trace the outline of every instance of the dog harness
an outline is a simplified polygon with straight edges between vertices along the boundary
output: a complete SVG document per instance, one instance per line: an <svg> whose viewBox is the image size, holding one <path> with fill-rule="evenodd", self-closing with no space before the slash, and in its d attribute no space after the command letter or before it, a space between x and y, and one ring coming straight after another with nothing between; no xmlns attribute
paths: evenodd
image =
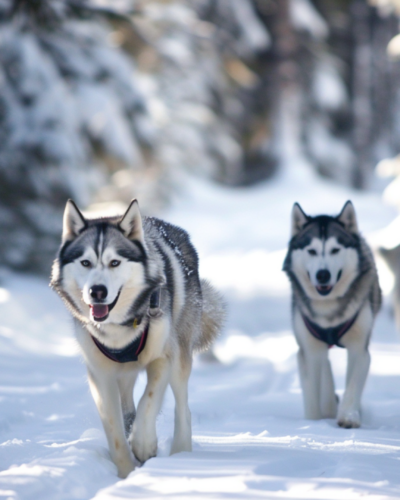
<svg viewBox="0 0 400 500"><path fill-rule="evenodd" d="M115 362L124 363L133 361L137 361L139 355L145 347L148 333L149 329L149 323L148 323L141 336L136 339L131 343L121 349L112 349L107 347L92 336L93 341L98 348L106 357Z"/></svg>
<svg viewBox="0 0 400 500"><path fill-rule="evenodd" d="M357 312L353 317L344 323L334 327L326 328L322 328L317 324L308 319L305 315L302 314L303 321L310 333L316 338L321 341L325 342L330 348L334 345L344 348L345 346L341 345L339 341L348 331L352 327L356 320L359 312Z"/></svg>
<svg viewBox="0 0 400 500"><path fill-rule="evenodd" d="M137 361L138 357L145 347L148 335L150 324L150 320L149 320L141 336L137 338L131 343L120 349L116 349L108 348L92 335L93 341L98 348L106 357L115 362L122 363ZM149 315L157 318L157 314L152 314L152 310L159 309L160 303L160 290L158 287L152 294L150 298L150 308ZM132 323L133 328L135 328L141 323L142 317L135 317Z"/></svg>

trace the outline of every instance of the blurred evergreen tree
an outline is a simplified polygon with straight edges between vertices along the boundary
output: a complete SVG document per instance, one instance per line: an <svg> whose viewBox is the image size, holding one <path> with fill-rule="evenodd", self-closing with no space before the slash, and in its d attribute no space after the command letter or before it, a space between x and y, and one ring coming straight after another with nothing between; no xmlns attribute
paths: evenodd
<svg viewBox="0 0 400 500"><path fill-rule="evenodd" d="M76 0L3 0L0 4L0 187L0 263L4 265L41 272L48 271L59 241L62 211L66 200L72 196L81 206L86 206L95 190L105 184L109 169L115 169L119 166L140 166L142 159L139 144L149 145L152 139L145 104L135 85L135 70L132 60L111 45L109 39L110 30L102 20L108 13Z"/></svg>
<svg viewBox="0 0 400 500"><path fill-rule="evenodd" d="M386 44L397 31L398 19L389 11L382 17L382 7L395 0L370 0L381 7L380 11L361 0L1 0L0 5L0 221L0 257L2 264L24 270L47 271L58 244L62 212L66 198L73 197L82 207L94 202L127 201L137 195L148 211L157 211L188 171L231 185L247 185L269 177L282 165L289 171L306 162L323 175L350 186L367 187L374 164L384 157L398 153L400 147L399 106L399 65L386 57Z"/></svg>

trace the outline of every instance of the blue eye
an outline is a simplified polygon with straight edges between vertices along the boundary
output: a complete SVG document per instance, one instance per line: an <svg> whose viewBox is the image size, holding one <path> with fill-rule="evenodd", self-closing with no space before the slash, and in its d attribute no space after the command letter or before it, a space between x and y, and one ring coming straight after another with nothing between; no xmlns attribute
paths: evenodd
<svg viewBox="0 0 400 500"><path fill-rule="evenodd" d="M317 252L313 249L309 249L308 252L310 255L315 256L317 255Z"/></svg>
<svg viewBox="0 0 400 500"><path fill-rule="evenodd" d="M120 265L121 261L119 260L115 260L117 259L113 260L110 263L110 267L118 267Z"/></svg>
<svg viewBox="0 0 400 500"><path fill-rule="evenodd" d="M340 248L333 248L330 253L333 255L336 254L340 252Z"/></svg>
<svg viewBox="0 0 400 500"><path fill-rule="evenodd" d="M89 260L82 260L81 263L82 266L85 267L91 267L91 264Z"/></svg>

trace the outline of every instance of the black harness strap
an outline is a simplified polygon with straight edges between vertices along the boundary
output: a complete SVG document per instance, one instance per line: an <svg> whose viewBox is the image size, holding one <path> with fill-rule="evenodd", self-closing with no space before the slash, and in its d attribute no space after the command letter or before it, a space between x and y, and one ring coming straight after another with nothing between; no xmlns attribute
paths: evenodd
<svg viewBox="0 0 400 500"><path fill-rule="evenodd" d="M161 289L159 288L158 288L151 294L150 299L150 309L159 308L160 306L161 293Z"/></svg>
<svg viewBox="0 0 400 500"><path fill-rule="evenodd" d="M141 336L135 339L134 341L123 348L119 349L112 349L107 347L99 341L99 340L92 336L93 341L98 348L106 357L115 362L122 363L137 361L140 354L143 350L146 344L149 328L149 322L145 328Z"/></svg>
<svg viewBox="0 0 400 500"><path fill-rule="evenodd" d="M146 302L149 301L149 307L148 305L147 315L151 317L157 317L157 311L160 311L159 306L160 306L161 290L158 286L153 292L147 291L147 295ZM133 324L134 328L140 324L142 320L144 315L138 315L136 314L131 316L120 325L125 326L131 327Z"/></svg>
<svg viewBox="0 0 400 500"><path fill-rule="evenodd" d="M307 328L312 335L319 340L324 342L331 347L334 345L344 348L345 346L341 345L339 341L346 334L356 321L359 312L357 312L354 317L343 323L337 326L328 328L322 328L317 324L308 319L303 313L302 316L303 320Z"/></svg>
<svg viewBox="0 0 400 500"><path fill-rule="evenodd" d="M150 320L144 330L141 336L134 340L134 341L123 348L119 349L112 349L107 347L94 337L92 336L93 341L98 348L106 357L115 362L122 363L137 361L138 357L145 347L150 325ZM152 292L149 303L149 316L155 318L160 316L160 307L161 289L159 288ZM123 323L124 326L131 326L135 329L141 322L143 316L135 316L134 318L128 320Z"/></svg>

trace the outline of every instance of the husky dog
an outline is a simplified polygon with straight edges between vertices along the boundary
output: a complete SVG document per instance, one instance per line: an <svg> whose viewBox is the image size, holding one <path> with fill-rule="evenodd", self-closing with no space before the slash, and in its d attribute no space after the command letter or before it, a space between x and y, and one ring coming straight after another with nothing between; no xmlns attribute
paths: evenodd
<svg viewBox="0 0 400 500"><path fill-rule="evenodd" d="M379 254L383 259L389 268L392 273L394 278L393 297L393 307L395 320L397 329L400 330L400 244L392 248L384 248L382 247L378 249Z"/></svg>
<svg viewBox="0 0 400 500"><path fill-rule="evenodd" d="M86 219L72 201L68 200L64 214L62 244L52 270L51 286L57 291L74 317L75 331L87 366L90 389L99 412L107 438L111 457L117 467L119 476L126 477L135 467L135 457L141 463L157 454L156 420L167 385L171 385L176 402L174 433L171 454L183 451L191 451L191 417L188 405L188 380L191 372L193 351L207 348L216 337L224 318L224 305L218 293L205 281L199 279L197 254L184 230L156 218L141 217L137 201L133 200L123 217ZM136 411L133 399L133 389L138 373L144 368L147 372L147 385Z"/></svg>
<svg viewBox="0 0 400 500"><path fill-rule="evenodd" d="M354 208L351 202L347 201L338 217L323 215L312 217L305 214L299 204L295 203L292 212L292 234L283 269L289 277L292 288L292 317L294 333L299 346L298 361L306 419L336 418L339 426L347 428L359 427L361 396L369 370L370 358L368 347L374 319L381 305L381 293L374 261L371 251L359 233ZM345 394L339 405L335 394L332 372L328 357L328 348L333 345L347 348L348 360Z"/></svg>

